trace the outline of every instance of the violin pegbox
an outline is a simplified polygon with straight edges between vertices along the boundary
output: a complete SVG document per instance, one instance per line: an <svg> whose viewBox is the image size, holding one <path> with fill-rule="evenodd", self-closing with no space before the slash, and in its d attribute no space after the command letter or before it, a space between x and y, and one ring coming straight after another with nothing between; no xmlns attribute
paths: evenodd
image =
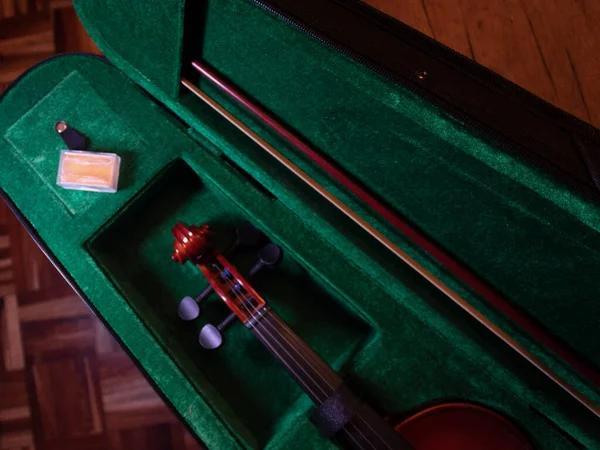
<svg viewBox="0 0 600 450"><path fill-rule="evenodd" d="M222 343L222 333L236 318L246 325L266 304L264 300L230 262L212 248L209 241L211 233L208 225L196 226L187 226L179 222L171 231L175 237L173 259L181 264L189 261L198 267L209 282L209 286L197 297L186 297L179 303L178 314L183 321L193 321L200 315L200 304L213 293L217 294L230 309L230 313L219 325L205 324L201 330L198 342L206 349L217 349ZM252 277L264 268L271 268L278 264L282 256L281 248L270 242L258 252L258 260L248 272L248 278ZM263 234L248 221L237 227L237 237L235 242L226 253L230 254L238 248L255 246Z"/></svg>
<svg viewBox="0 0 600 450"><path fill-rule="evenodd" d="M210 230L207 224L200 226L187 226L180 222L172 229L172 233L175 238L173 245L174 251L171 258L181 264L183 264L188 261L195 263L212 250L209 243Z"/></svg>

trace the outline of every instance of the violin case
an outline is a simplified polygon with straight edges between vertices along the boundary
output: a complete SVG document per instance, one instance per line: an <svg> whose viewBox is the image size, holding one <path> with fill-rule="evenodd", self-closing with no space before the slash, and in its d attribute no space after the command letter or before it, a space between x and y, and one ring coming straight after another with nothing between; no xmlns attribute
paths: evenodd
<svg viewBox="0 0 600 450"><path fill-rule="evenodd" d="M464 57L357 1L327 0L253 0L159 1L76 0L74 4L82 22L107 59L81 53L50 58L27 72L0 97L0 186L3 195L51 260L119 341L190 430L210 449L336 449L336 442L323 438L310 419L312 404L274 358L239 322L226 332L223 347L209 352L198 345L199 327L222 317L224 306L214 297L203 307L200 319L190 324L177 318L177 305L184 295L197 295L207 284L197 269L173 263L171 228L178 222L211 225L216 234L231 237L240 222L250 221L286 252L281 265L257 281L256 288L296 332L381 412L406 418L427 407L452 400L488 406L511 420L541 449L600 448L599 385L528 332L425 251L373 212L369 207L190 68L191 60L202 60L272 114L510 301L513 308L537 324L595 371L600 367L600 282L600 137L598 130L553 107ZM186 89L179 83L184 75L474 307L486 321L502 330L588 400L587 408L474 319ZM53 127L61 119L88 138L91 150L116 153L122 158L119 191L113 194L66 190L56 185L59 154L66 146Z"/></svg>

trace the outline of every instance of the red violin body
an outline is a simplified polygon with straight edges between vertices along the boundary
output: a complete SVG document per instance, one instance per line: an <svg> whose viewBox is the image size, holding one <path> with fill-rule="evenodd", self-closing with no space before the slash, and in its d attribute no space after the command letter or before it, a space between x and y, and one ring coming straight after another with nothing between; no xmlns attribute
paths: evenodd
<svg viewBox="0 0 600 450"><path fill-rule="evenodd" d="M394 427L413 448L419 450L531 450L532 446L520 430L508 420L499 414L487 408L468 403L445 403L424 410L400 422Z"/></svg>

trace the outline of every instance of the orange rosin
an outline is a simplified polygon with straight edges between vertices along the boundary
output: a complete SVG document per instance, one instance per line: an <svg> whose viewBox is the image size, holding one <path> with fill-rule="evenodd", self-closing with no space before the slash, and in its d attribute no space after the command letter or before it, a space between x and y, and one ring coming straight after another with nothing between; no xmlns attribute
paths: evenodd
<svg viewBox="0 0 600 450"><path fill-rule="evenodd" d="M57 184L67 189L98 191L101 192L117 192L120 163L120 158L115 154L78 151L68 151L66 150L61 153L61 158L57 180Z"/></svg>

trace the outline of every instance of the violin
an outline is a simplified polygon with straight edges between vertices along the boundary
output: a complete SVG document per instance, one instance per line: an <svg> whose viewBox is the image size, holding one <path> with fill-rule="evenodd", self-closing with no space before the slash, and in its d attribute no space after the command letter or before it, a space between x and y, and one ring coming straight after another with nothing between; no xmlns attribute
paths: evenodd
<svg viewBox="0 0 600 450"><path fill-rule="evenodd" d="M207 349L215 349L222 344L221 331L238 318L281 364L316 405L316 413L312 419L324 436L333 438L351 449L449 450L532 450L531 445L519 429L503 416L485 407L469 403L445 403L428 408L410 417L395 421L384 418L349 389L342 378L286 324L230 262L211 245L211 231L209 225L189 226L179 223L171 231L175 238L173 259L180 264L189 262L198 267L210 285L196 300L186 296L179 305L179 316L186 321L198 317L200 301L214 291L230 310L230 315L217 327L208 324L202 328L199 338L200 345ZM249 272L251 277L262 267L275 265L282 256L281 249L273 243L261 250L259 263ZM261 233L248 222L238 232L238 239L235 246L256 242Z"/></svg>

